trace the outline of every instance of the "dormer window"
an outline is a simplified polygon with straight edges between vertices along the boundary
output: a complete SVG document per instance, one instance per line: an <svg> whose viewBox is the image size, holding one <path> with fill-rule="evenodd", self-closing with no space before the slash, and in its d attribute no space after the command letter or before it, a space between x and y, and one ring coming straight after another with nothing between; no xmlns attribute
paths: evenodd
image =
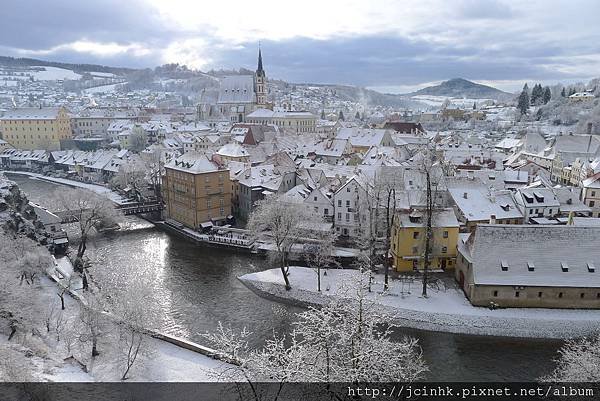
<svg viewBox="0 0 600 401"><path fill-rule="evenodd" d="M533 272L535 269L534 263L532 262L527 262L527 265L528 271Z"/></svg>
<svg viewBox="0 0 600 401"><path fill-rule="evenodd" d="M561 262L561 268L563 272L567 272L569 271L569 267L567 263L565 262Z"/></svg>
<svg viewBox="0 0 600 401"><path fill-rule="evenodd" d="M592 262L588 262L587 265L588 272L593 273L595 272L595 266Z"/></svg>
<svg viewBox="0 0 600 401"><path fill-rule="evenodd" d="M507 261L503 260L501 262L501 267L502 271L508 271L509 266Z"/></svg>

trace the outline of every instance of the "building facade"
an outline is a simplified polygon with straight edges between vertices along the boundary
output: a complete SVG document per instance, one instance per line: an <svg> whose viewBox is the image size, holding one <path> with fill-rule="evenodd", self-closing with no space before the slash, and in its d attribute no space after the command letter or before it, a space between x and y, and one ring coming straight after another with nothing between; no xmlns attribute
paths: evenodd
<svg viewBox="0 0 600 401"><path fill-rule="evenodd" d="M3 133L4 140L17 149L34 150L32 149L55 150L60 150L61 146L61 140L66 140L72 138L72 132L70 118L65 108L61 107L51 107L37 108L20 108L7 111L4 116L0 118L0 129Z"/></svg>
<svg viewBox="0 0 600 401"><path fill-rule="evenodd" d="M205 154L190 152L166 164L163 180L164 195L166 206L166 217L189 228L196 230L202 228L203 224L210 223L216 225L223 225L231 213L231 197L232 187L228 170L209 159Z"/></svg>
<svg viewBox="0 0 600 401"><path fill-rule="evenodd" d="M424 256L426 231L426 218L425 211L414 210L409 214L398 214L392 229L391 252L395 269L402 272L424 269ZM443 209L434 211L432 219L432 238L430 244L429 269L441 270L454 269L456 261L459 224L452 209Z"/></svg>

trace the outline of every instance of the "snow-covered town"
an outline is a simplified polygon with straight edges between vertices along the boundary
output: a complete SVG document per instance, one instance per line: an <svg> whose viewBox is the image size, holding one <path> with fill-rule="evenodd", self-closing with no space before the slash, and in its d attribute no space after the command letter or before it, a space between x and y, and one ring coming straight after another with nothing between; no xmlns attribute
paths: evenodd
<svg viewBox="0 0 600 401"><path fill-rule="evenodd" d="M526 383L547 386L550 396L553 383L588 383L590 388L573 387L571 391L590 391L600 379L600 174L600 51L574 42L600 38L594 21L584 33L570 24L541 27L575 7L564 4L553 10L509 1L467 2L445 15L436 1L419 11L377 4L298 12L297 19L316 18L316 26L289 21L282 10L264 10L274 21L257 18L256 10L218 5L206 9L170 2L140 0L136 10L114 1L61 5L82 20L60 28L36 18L38 29L16 38L23 28L7 21L50 6L31 0L31 11L14 2L1 13L0 66L0 393L19 400L58 399L65 387L23 385L80 383L81 399L99 394L97 383L112 383L115 397L161 399L157 391L133 386L121 394L122 383L213 383L205 399L355 399L354 387L335 388L338 383ZM522 23L522 14L531 19L531 41L557 38L551 49L513 48L511 29L482 33L479 22L499 17ZM449 28L433 40L429 23L450 18L487 42L485 50L449 44L460 40ZM163 388L165 399L189 399L183 387ZM339 13L339 22L314 16ZM390 28L410 16L403 30ZM599 5L585 1L590 16ZM555 51L551 62L538 54ZM167 35L185 35L170 44ZM597 394L576 392L585 400ZM555 35L564 28L569 38Z"/></svg>

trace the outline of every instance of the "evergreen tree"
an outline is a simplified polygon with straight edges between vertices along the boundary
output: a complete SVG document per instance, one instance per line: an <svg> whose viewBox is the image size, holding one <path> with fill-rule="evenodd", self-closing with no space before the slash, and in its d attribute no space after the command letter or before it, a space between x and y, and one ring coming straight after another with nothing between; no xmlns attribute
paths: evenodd
<svg viewBox="0 0 600 401"><path fill-rule="evenodd" d="M543 96L543 90L541 86L541 84L535 84L531 92L531 96L530 100L532 105L536 105L540 104L541 101Z"/></svg>
<svg viewBox="0 0 600 401"><path fill-rule="evenodd" d="M565 87L563 87L561 93L561 97L566 97L566 94Z"/></svg>
<svg viewBox="0 0 600 401"><path fill-rule="evenodd" d="M325 114L324 109L322 109L320 118L323 120L327 119L326 118Z"/></svg>
<svg viewBox="0 0 600 401"><path fill-rule="evenodd" d="M542 99L544 104L546 104L550 101L552 97L551 90L549 86L546 86L544 89Z"/></svg>
<svg viewBox="0 0 600 401"><path fill-rule="evenodd" d="M527 113L529 108L530 103L529 96L527 89L527 85L526 84L518 99L518 103L517 107L522 115L528 114Z"/></svg>
<svg viewBox="0 0 600 401"><path fill-rule="evenodd" d="M358 110L355 115L355 120L360 120L360 114Z"/></svg>
<svg viewBox="0 0 600 401"><path fill-rule="evenodd" d="M477 109L476 101L475 103L474 101L472 109L475 110Z"/></svg>
<svg viewBox="0 0 600 401"><path fill-rule="evenodd" d="M339 111L338 119L342 121L346 120L344 119L344 115L342 110Z"/></svg>

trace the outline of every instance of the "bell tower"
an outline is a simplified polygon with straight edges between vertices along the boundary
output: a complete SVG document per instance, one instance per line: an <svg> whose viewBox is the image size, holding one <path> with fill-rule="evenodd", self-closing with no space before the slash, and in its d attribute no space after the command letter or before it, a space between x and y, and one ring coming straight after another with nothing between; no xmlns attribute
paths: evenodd
<svg viewBox="0 0 600 401"><path fill-rule="evenodd" d="M267 100L266 79L265 72L263 66L261 50L259 44L258 60L258 64L257 69L255 73L255 85L256 103L258 107L267 107Z"/></svg>

